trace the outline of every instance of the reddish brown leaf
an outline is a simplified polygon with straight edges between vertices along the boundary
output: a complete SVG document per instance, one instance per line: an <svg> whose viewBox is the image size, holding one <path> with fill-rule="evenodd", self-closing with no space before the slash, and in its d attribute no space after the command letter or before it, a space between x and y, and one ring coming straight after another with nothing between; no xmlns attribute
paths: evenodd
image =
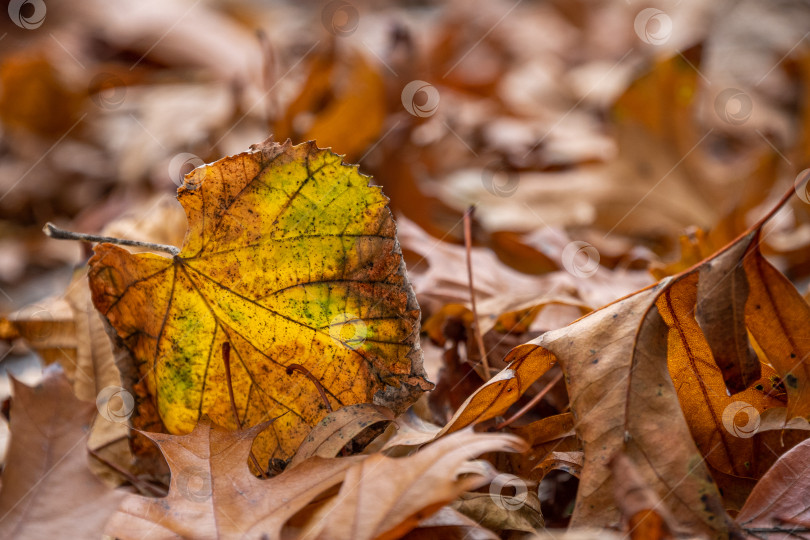
<svg viewBox="0 0 810 540"><path fill-rule="evenodd" d="M763 528L784 526L783 520L810 522L810 440L799 444L781 457L756 485L736 518L737 522L745 529L762 527ZM789 538L796 537L786 533L775 535L769 535L768 538ZM791 525L784 527L789 530ZM803 529L797 525L796 529Z"/></svg>
<svg viewBox="0 0 810 540"><path fill-rule="evenodd" d="M123 493L114 492L93 475L88 468L86 447L89 430L88 424L95 411L94 405L77 399L61 371L48 371L40 385L31 388L13 379L14 395L11 416L11 442L7 457L0 494L0 529L4 538L30 539L47 538L84 538L99 537L104 529L104 525L123 497Z"/></svg>

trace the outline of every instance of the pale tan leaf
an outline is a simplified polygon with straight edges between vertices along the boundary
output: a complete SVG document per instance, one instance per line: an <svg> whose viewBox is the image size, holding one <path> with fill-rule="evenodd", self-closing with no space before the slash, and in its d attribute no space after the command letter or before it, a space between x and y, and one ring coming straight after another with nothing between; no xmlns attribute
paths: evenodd
<svg viewBox="0 0 810 540"><path fill-rule="evenodd" d="M454 499L460 494L484 485L495 476L494 470L485 462L470 460L483 453L497 451L515 452L525 450L525 444L515 436L495 434L478 434L468 430L438 440L409 457L391 458L378 454L372 455L349 470L339 493L311 519L305 534L324 539L352 538L358 540L382 537L396 538L416 527L420 521Z"/></svg>

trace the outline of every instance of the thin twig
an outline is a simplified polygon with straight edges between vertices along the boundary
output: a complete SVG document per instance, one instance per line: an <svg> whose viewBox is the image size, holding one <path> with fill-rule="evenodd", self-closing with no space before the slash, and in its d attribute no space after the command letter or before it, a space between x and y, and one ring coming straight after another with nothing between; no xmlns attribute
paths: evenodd
<svg viewBox="0 0 810 540"><path fill-rule="evenodd" d="M744 531L752 535L757 533L766 534L787 534L801 538L804 538L797 535L800 533L810 533L810 528L802 527L789 527L775 526L773 527L761 527L749 528L743 527Z"/></svg>
<svg viewBox="0 0 810 540"><path fill-rule="evenodd" d="M88 448L88 453L106 466L110 468L128 480L132 485L137 487L143 491L147 491L157 497L166 497L166 492L148 482L142 480L134 475L129 471L118 465L108 460L95 450L91 448Z"/></svg>
<svg viewBox="0 0 810 540"><path fill-rule="evenodd" d="M98 243L108 243L127 246L144 248L156 251L166 252L174 256L178 255L180 251L177 247L168 245L103 236L80 233L65 230L57 227L53 224L49 222L43 227L43 232L48 236L55 239L71 240L78 241Z"/></svg>
<svg viewBox="0 0 810 540"><path fill-rule="evenodd" d="M810 522L789 517L776 517L775 519L785 524L801 527L799 528L810 528Z"/></svg>
<svg viewBox="0 0 810 540"><path fill-rule="evenodd" d="M236 406L232 384L230 365L230 342L224 342L222 348L223 363L225 368L228 392L231 406L235 421L239 430L241 431L242 425L238 415L238 410ZM266 478L264 471L251 449L248 455L262 478Z"/></svg>
<svg viewBox="0 0 810 540"><path fill-rule="evenodd" d="M498 430L508 426L521 417L538 403L563 377L563 373L561 370L548 384L523 407L511 417L503 422L495 426L495 429Z"/></svg>
<svg viewBox="0 0 810 540"><path fill-rule="evenodd" d="M314 384L326 406L329 413L333 412L333 410L325 392L320 382L311 372L301 365L293 363L287 366L286 371L288 375L292 375L292 371L297 371L305 375Z"/></svg>
<svg viewBox="0 0 810 540"><path fill-rule="evenodd" d="M471 223L474 207L471 206L464 214L464 235L466 254L466 260L470 295L473 318L473 331L479 349L484 372L484 381L490 380L490 372L488 360L480 328L476 305L471 258L471 245L472 241L471 234Z"/></svg>

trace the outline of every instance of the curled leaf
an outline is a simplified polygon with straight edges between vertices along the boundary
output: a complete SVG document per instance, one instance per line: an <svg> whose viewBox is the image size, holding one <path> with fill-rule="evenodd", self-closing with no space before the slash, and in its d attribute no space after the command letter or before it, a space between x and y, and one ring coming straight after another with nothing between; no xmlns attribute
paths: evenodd
<svg viewBox="0 0 810 540"><path fill-rule="evenodd" d="M393 421L394 417L389 409L371 404L358 404L344 407L327 415L310 433L304 440L290 463L290 467L296 465L313 456L328 457L335 457L345 445L364 430L374 424L381 422Z"/></svg>

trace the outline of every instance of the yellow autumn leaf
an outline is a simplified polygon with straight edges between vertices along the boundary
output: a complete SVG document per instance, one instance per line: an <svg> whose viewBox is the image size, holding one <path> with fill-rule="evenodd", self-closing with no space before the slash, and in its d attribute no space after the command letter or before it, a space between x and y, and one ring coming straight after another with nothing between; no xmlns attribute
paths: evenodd
<svg viewBox="0 0 810 540"><path fill-rule="evenodd" d="M295 146L267 141L245 152L198 168L188 174L177 194L190 224L180 253L172 258L154 254L134 254L110 244L97 245L89 273L94 305L105 315L131 353L166 428L173 433L189 433L203 414L229 429L251 426L276 417L276 421L257 438L253 451L263 464L269 458L289 459L310 429L328 413L321 391L334 409L350 404L374 402L400 412L431 386L424 374L419 346L419 309L407 278L386 196L354 167L342 164L341 157L310 142ZM230 376L239 425L229 398L228 373L221 349L230 343Z"/></svg>

